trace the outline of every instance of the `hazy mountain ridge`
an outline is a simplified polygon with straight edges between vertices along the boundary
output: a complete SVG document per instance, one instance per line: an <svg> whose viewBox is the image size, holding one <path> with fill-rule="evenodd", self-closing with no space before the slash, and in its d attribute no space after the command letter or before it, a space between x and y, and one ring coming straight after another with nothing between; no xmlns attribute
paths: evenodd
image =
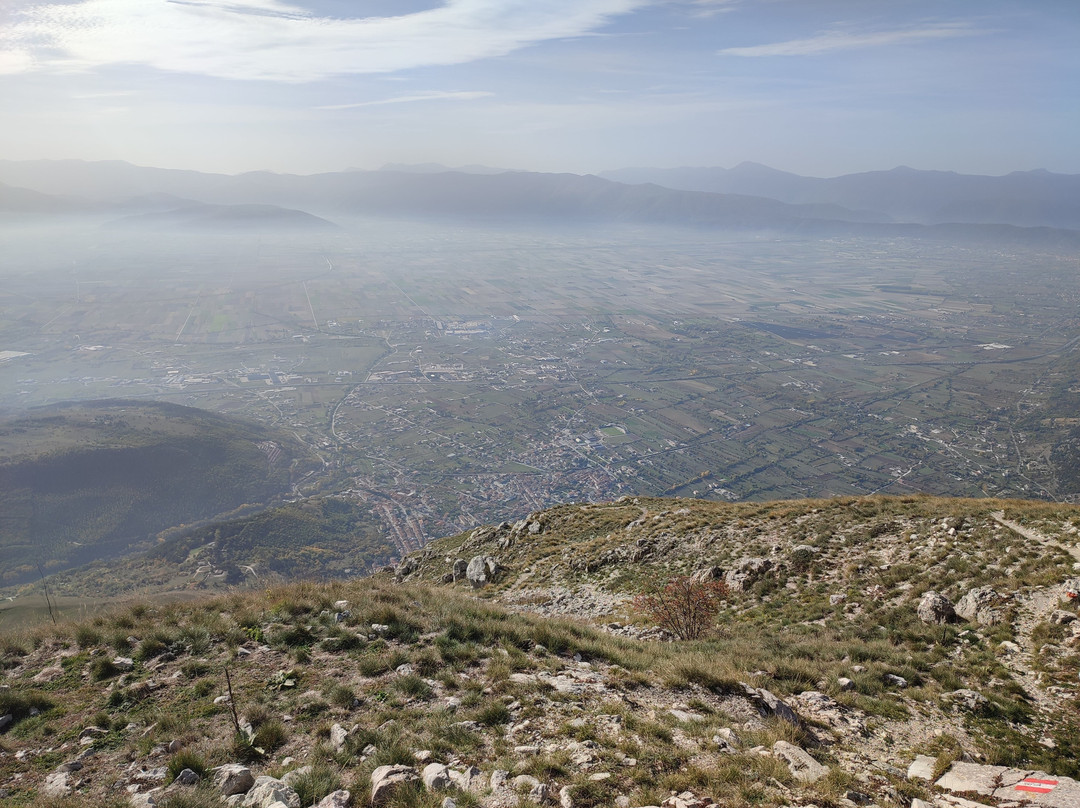
<svg viewBox="0 0 1080 808"><path fill-rule="evenodd" d="M868 805L909 808L917 798L936 808L999 803L968 786L972 776L1002 773L979 763L1017 767L1006 793L1014 806L1066 806L1077 785L1076 671L1080 633L1061 586L1074 572L1080 509L1051 503L873 497L731 505L690 500L634 499L540 510L515 525L486 526L441 540L389 572L356 581L265 588L187 604L135 603L94 619L6 637L0 659L10 689L0 691L0 710L11 716L0 749L0 805L134 805L223 805L227 792L260 807L273 798L308 807L341 788L331 805L365 804L391 764L405 784L376 791L385 808L436 808L448 794L460 804L499 808L557 802L572 808L649 805L748 808ZM730 583L711 630L701 639L681 642L659 632L631 598L679 574ZM457 557L491 558L487 584L453 572ZM1031 774L1058 784L1050 798L1010 788ZM960 616L923 610L931 589L951 598ZM237 763L229 778L211 769Z"/></svg>
<svg viewBox="0 0 1080 808"><path fill-rule="evenodd" d="M217 230L257 230L262 229L333 230L338 226L327 220L302 211L289 209L271 205L212 205L193 203L177 208L132 215L106 222L103 226L110 229Z"/></svg>
<svg viewBox="0 0 1080 808"><path fill-rule="evenodd" d="M997 223L1028 227L1080 228L1080 175L1063 175L1040 170L1012 173L999 177L913 169L905 167L826 178L806 177L747 162L728 169L714 167L658 169L650 168L627 168L599 173L604 178L627 183L652 183L672 188L717 193L736 193L760 195L793 204L829 203L851 208L878 211L900 221L928 224L956 223L985 224Z"/></svg>
<svg viewBox="0 0 1080 808"><path fill-rule="evenodd" d="M744 182L737 187L754 187L753 193L674 189L655 184L628 184L590 175L523 172L465 173L450 171L348 171L301 176L258 171L235 176L138 167L122 163L83 163L76 161L17 163L0 161L0 181L20 184L43 193L80 195L113 202L151 194L168 194L210 205L269 205L315 212L320 215L351 214L413 218L467 219L474 222L527 221L537 223L580 224L616 222L730 229L768 230L814 235L950 236L948 230L924 229L925 225L946 225L950 217L913 215L912 210L931 196L938 210L948 204L961 220L963 211L1000 212L1003 217L1024 219L1023 226L1046 225L1041 219L1049 210L1065 225L1080 227L1080 204L1072 195L1072 178L1065 177L1063 189L1056 197L1030 199L958 196L936 186L954 176L992 190L997 179L904 170L841 178L844 192L822 194L801 188L829 182L764 170L773 181L762 184ZM1068 229L1059 234L1037 230L1020 237L1007 227L1020 227L1020 222L964 221L963 237L1069 243L1080 238ZM1031 214L1017 217L1008 212L1022 203ZM761 175L756 167L735 173Z"/></svg>
<svg viewBox="0 0 1080 808"><path fill-rule="evenodd" d="M152 402L98 401L41 408L0 421L0 483L6 518L0 523L0 542L5 558L2 583L8 586L38 577L38 564L48 573L87 563L114 559L152 541L159 531L211 517L246 504L249 508L290 491L294 465L306 467L306 449L291 437L258 424L177 405Z"/></svg>

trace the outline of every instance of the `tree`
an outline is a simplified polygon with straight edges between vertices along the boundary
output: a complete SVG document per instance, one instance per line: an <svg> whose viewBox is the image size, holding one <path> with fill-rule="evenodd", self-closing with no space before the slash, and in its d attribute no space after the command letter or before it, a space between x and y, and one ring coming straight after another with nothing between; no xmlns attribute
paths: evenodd
<svg viewBox="0 0 1080 808"><path fill-rule="evenodd" d="M680 576L673 579L656 593L638 596L634 601L635 609L646 615L662 628L674 634L682 640L693 640L701 638L713 625L716 617L728 596L728 588L724 580L697 580L689 576Z"/></svg>

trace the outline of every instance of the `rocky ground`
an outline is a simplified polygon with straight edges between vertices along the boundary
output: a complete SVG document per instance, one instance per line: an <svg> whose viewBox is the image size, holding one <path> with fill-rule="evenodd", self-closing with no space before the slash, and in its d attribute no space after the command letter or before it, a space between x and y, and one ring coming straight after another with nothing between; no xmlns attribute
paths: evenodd
<svg viewBox="0 0 1080 808"><path fill-rule="evenodd" d="M448 537L374 579L239 593L196 604L139 605L90 621L3 638L0 700L0 805L239 806L250 808L363 805L412 806L620 806L809 808L1038 805L1076 808L1080 752L1080 628L1072 592L1079 508L1017 503L877 498L749 505L644 499L551 509L523 521ZM662 629L636 597L682 575L726 593L704 636L686 641Z"/></svg>

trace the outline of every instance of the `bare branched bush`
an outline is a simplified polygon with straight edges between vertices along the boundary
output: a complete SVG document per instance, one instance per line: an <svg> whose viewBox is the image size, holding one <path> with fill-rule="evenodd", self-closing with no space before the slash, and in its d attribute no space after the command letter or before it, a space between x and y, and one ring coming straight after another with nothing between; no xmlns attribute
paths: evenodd
<svg viewBox="0 0 1080 808"><path fill-rule="evenodd" d="M688 576L681 576L673 579L656 593L638 596L634 601L635 608L662 628L685 640L699 639L712 629L717 615L728 596L728 588L724 580L695 580Z"/></svg>

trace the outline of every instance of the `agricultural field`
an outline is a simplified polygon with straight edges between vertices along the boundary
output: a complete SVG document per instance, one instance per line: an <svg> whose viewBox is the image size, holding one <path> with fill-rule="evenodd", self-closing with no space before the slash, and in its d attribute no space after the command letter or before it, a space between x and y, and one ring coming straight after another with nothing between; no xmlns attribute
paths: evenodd
<svg viewBox="0 0 1080 808"><path fill-rule="evenodd" d="M335 233L290 240L254 236L166 237L150 245L125 235L86 230L44 242L25 230L1 234L0 360L0 406L11 412L56 401L115 397L156 399L246 416L289 431L324 463L299 490L346 495L370 506L401 553L474 524L515 518L555 502L611 499L625 493L735 500L880 493L1020 497L1072 501L1080 490L1080 428L1076 422L1077 264L1074 254L913 239L808 239L688 230L633 228L530 231L360 220Z"/></svg>

